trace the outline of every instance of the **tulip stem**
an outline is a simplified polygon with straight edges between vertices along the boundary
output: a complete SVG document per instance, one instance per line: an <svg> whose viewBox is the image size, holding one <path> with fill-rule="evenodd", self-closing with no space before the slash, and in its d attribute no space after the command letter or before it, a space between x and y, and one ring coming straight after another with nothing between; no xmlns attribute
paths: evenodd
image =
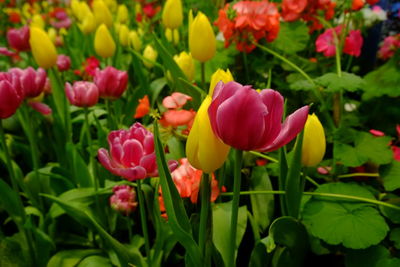
<svg viewBox="0 0 400 267"><path fill-rule="evenodd" d="M208 232L207 234L207 226L209 217L210 209L210 177L208 173L203 173L202 179L201 182L201 212L200 216L199 237L199 245L201 254L205 259L206 257L205 248L206 248L205 244L207 241L209 234Z"/></svg>
<svg viewBox="0 0 400 267"><path fill-rule="evenodd" d="M241 168L243 157L243 151L236 149L234 151L235 158L234 173L233 199L232 202L230 231L231 233L228 246L229 246L228 262L227 266L231 267L235 266L236 242L237 227L238 213L240 196L241 178Z"/></svg>
<svg viewBox="0 0 400 267"><path fill-rule="evenodd" d="M202 62L200 63L201 67L201 75L202 87L205 92L207 92L207 90L205 82L205 62Z"/></svg>
<svg viewBox="0 0 400 267"><path fill-rule="evenodd" d="M141 179L137 180L137 190L139 201L139 206L141 222L145 243L145 247L147 259L150 267L150 248L148 231L147 224L146 212L145 201L143 193L141 186Z"/></svg>
<svg viewBox="0 0 400 267"><path fill-rule="evenodd" d="M106 103L107 114L107 118L108 126L110 130L113 130L117 128L116 121L115 123L114 116L112 107L112 103L111 100L106 99L105 101Z"/></svg>

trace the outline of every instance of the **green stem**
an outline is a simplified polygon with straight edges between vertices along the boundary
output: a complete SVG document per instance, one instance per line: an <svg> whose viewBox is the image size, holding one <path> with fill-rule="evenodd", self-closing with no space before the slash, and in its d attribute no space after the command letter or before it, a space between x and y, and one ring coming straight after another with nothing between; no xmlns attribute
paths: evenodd
<svg viewBox="0 0 400 267"><path fill-rule="evenodd" d="M116 123L114 119L113 109L112 108L112 104L111 100L106 99L105 101L106 105L107 113L107 118L108 126L110 130L115 130L117 127Z"/></svg>
<svg viewBox="0 0 400 267"><path fill-rule="evenodd" d="M141 186L141 179L137 180L137 190L139 201L140 216L141 220L142 229L145 241L145 247L147 259L148 263L150 263L150 250L149 237L147 225L146 210L145 201L143 193Z"/></svg>
<svg viewBox="0 0 400 267"><path fill-rule="evenodd" d="M337 178L345 178L361 176L366 177L379 177L379 173L352 173L350 174L338 175Z"/></svg>
<svg viewBox="0 0 400 267"><path fill-rule="evenodd" d="M205 80L205 62L202 62L200 63L201 67L201 76L202 86L203 90L207 93L207 90Z"/></svg>
<svg viewBox="0 0 400 267"><path fill-rule="evenodd" d="M367 198L360 197L349 195L339 194L329 193L307 192L303 192L303 195L326 197L355 200L362 202L364 202L386 207L391 208L396 210L400 210L400 206L395 205L381 201ZM242 191L241 190L240 195L246 195L267 194L272 194L283 195L287 193L284 191L264 190L266 191ZM225 192L227 193L222 193L219 195L224 196L231 196L235 194L232 192Z"/></svg>
<svg viewBox="0 0 400 267"><path fill-rule="evenodd" d="M238 213L240 196L241 176L241 168L243 157L243 151L235 149L234 151L235 157L234 175L233 198L232 202L230 231L231 233L228 245L229 246L228 255L228 262L227 266L235 266L236 242L237 227Z"/></svg>
<svg viewBox="0 0 400 267"><path fill-rule="evenodd" d="M247 58L247 54L246 52L242 52L243 58L244 68L245 72L246 84L249 84L250 83L249 78L248 62Z"/></svg>
<svg viewBox="0 0 400 267"><path fill-rule="evenodd" d="M199 237L199 246L201 254L205 259L205 245L207 238L207 232L208 216L210 212L210 188L210 177L208 173L203 173L201 184L201 211L200 216Z"/></svg>
<svg viewBox="0 0 400 267"><path fill-rule="evenodd" d="M269 68L268 75L267 88L271 88L272 80L272 68Z"/></svg>

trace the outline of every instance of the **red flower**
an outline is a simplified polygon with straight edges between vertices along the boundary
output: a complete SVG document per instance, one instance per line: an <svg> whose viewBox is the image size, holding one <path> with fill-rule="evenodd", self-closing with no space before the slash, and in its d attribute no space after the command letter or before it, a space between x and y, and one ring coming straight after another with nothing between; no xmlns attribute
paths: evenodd
<svg viewBox="0 0 400 267"><path fill-rule="evenodd" d="M135 115L134 116L135 119L141 118L148 114L150 110L150 106L149 99L147 95L146 94L143 98L138 100L139 101L139 105L137 106Z"/></svg>
<svg viewBox="0 0 400 267"><path fill-rule="evenodd" d="M300 18L303 11L306 8L307 4L307 0L283 0L282 5L282 16L285 21L294 21Z"/></svg>
<svg viewBox="0 0 400 267"><path fill-rule="evenodd" d="M357 57L359 57L361 53L361 49L363 44L363 39L360 30L350 30L349 35L345 38L345 42L344 46L343 53Z"/></svg>

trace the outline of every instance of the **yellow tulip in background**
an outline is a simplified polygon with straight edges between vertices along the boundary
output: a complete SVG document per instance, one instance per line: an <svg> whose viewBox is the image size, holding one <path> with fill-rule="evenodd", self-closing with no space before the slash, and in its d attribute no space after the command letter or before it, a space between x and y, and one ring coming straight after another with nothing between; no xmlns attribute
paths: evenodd
<svg viewBox="0 0 400 267"><path fill-rule="evenodd" d="M32 18L31 23L30 21L30 26L33 27L35 27L39 28L44 29L45 23L41 15L37 14L35 14Z"/></svg>
<svg viewBox="0 0 400 267"><path fill-rule="evenodd" d="M143 53L143 58L151 60L149 61L145 60L143 60L143 64L148 68L152 68L154 65L152 62L155 62L157 60L158 54L156 50L150 45L147 45L144 50Z"/></svg>
<svg viewBox="0 0 400 267"><path fill-rule="evenodd" d="M208 109L212 101L212 97L210 93L215 89L210 87L210 91L201 105L197 113L191 130L188 137L186 145L186 154L189 161L194 167L203 171L206 173L210 173L221 167L228 155L230 147L222 142L212 131L211 125L208 114ZM228 82L233 80L233 78L229 71L225 72L221 70L218 70L219 74L214 74L216 80L221 81Z"/></svg>
<svg viewBox="0 0 400 267"><path fill-rule="evenodd" d="M113 56L114 52L115 52L116 46L114 41L110 33L105 24L101 24L98 28L95 35L94 46L96 53L100 56L104 58L107 58Z"/></svg>
<svg viewBox="0 0 400 267"><path fill-rule="evenodd" d="M214 57L216 50L216 38L210 23L207 17L201 12L199 12L190 25L189 34L189 46L192 57L201 62L205 62L209 60Z"/></svg>
<svg viewBox="0 0 400 267"><path fill-rule="evenodd" d="M179 31L177 29L171 30L170 28L166 28L165 33L166 38L169 42L173 42L176 46L179 42Z"/></svg>
<svg viewBox="0 0 400 267"><path fill-rule="evenodd" d="M221 81L225 83L230 82L228 81L233 81L233 77L228 68L227 71L221 70L223 69L219 69L212 75L210 85L209 94L212 98L214 90L214 89L217 83Z"/></svg>
<svg viewBox="0 0 400 267"><path fill-rule="evenodd" d="M129 41L130 45L135 51L139 52L141 50L142 44L142 43L137 32L134 30L133 30L129 32Z"/></svg>
<svg viewBox="0 0 400 267"><path fill-rule="evenodd" d="M79 27L84 34L88 34L92 32L96 29L96 22L93 13L90 11L89 10L86 14L85 18L83 19L82 23L78 24Z"/></svg>
<svg viewBox="0 0 400 267"><path fill-rule="evenodd" d="M166 28L175 29L182 25L183 18L182 5L181 0L167 0L164 6L162 16L162 22Z"/></svg>
<svg viewBox="0 0 400 267"><path fill-rule="evenodd" d="M116 20L119 23L124 24L128 23L129 19L129 14L128 9L125 4L124 6L123 4L121 5L119 5L118 8Z"/></svg>
<svg viewBox="0 0 400 267"><path fill-rule="evenodd" d="M46 32L40 28L36 27L30 27L30 37L29 41L31 48L32 53L35 60L38 65L43 68L46 69L50 68L56 65L57 57L57 52L55 47L53 43Z"/></svg>
<svg viewBox="0 0 400 267"><path fill-rule="evenodd" d="M318 165L322 160L324 156L326 147L326 141L323 127L317 116L314 114L308 116L306 123L304 127L304 133L302 149L302 164L305 166L310 167Z"/></svg>
<svg viewBox="0 0 400 267"><path fill-rule="evenodd" d="M72 0L71 5L71 9L73 14L78 20L82 22L86 17L88 13L92 13L89 7L86 2L81 2L77 0Z"/></svg>
<svg viewBox="0 0 400 267"><path fill-rule="evenodd" d="M113 22L111 13L106 4L101 0L95 0L92 5L93 12L97 25L105 24L108 28L111 28Z"/></svg>
<svg viewBox="0 0 400 267"><path fill-rule="evenodd" d="M194 78L195 72L195 68L194 61L190 53L188 54L186 51L182 52L178 55L175 55L174 58L175 61L181 69L189 81L192 81Z"/></svg>
<svg viewBox="0 0 400 267"><path fill-rule="evenodd" d="M119 40L121 45L124 46L128 46L129 44L129 29L125 24L121 24L119 28Z"/></svg>

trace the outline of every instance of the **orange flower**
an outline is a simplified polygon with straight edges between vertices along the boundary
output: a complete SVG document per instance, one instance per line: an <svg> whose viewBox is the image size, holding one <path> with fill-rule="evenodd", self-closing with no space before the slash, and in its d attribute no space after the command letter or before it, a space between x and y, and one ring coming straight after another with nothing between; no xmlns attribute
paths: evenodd
<svg viewBox="0 0 400 267"><path fill-rule="evenodd" d="M141 118L148 114L150 110L150 106L149 99L147 95L146 95L141 99L139 99L139 104L136 109L136 112L134 116L135 119Z"/></svg>

